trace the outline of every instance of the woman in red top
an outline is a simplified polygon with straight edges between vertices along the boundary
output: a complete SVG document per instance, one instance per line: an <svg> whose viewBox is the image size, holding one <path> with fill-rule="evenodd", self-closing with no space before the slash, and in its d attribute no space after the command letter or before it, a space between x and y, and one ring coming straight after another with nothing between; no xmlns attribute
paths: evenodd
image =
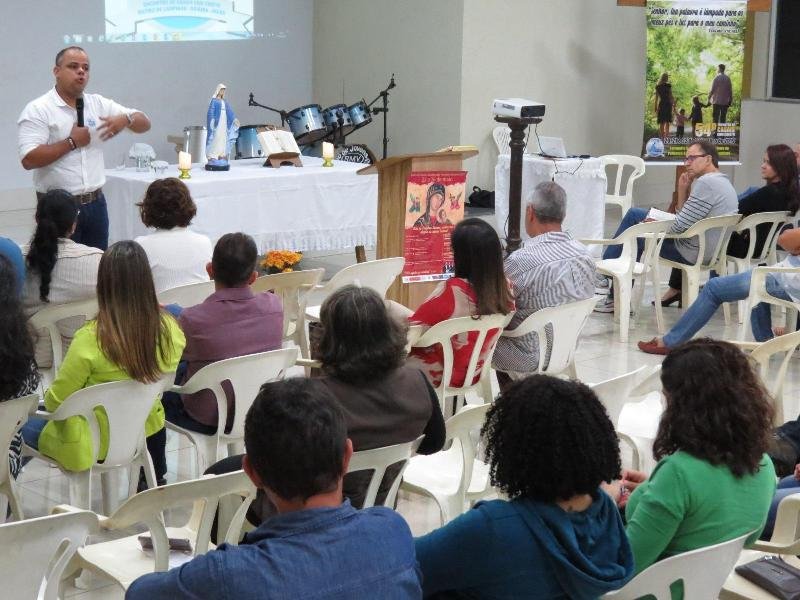
<svg viewBox="0 0 800 600"><path fill-rule="evenodd" d="M411 325L431 326L451 318L502 313L507 314L514 309L514 302L503 268L502 250L499 239L494 229L486 222L476 218L469 218L458 223L452 232L451 241L454 258L454 276L442 282L408 319ZM409 354L408 362L428 375L434 387L440 385L443 369L443 351L440 344L423 348L414 347ZM450 384L456 386L463 385L472 350L479 334L473 333L453 337L454 366ZM478 365L482 365L487 351L495 342L500 333L499 329L486 336Z"/></svg>

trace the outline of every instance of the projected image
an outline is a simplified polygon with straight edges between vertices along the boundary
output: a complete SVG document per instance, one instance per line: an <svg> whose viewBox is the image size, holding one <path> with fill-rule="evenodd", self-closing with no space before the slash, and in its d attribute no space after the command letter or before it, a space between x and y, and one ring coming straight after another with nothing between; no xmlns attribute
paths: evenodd
<svg viewBox="0 0 800 600"><path fill-rule="evenodd" d="M246 39L254 37L253 0L105 0L105 42L160 42Z"/></svg>

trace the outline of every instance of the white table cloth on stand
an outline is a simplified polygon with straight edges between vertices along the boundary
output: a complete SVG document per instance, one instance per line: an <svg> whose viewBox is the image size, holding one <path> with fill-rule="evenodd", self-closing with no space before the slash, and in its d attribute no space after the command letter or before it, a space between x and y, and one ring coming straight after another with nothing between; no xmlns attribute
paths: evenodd
<svg viewBox="0 0 800 600"><path fill-rule="evenodd" d="M323 168L321 158L302 156L304 167L284 166L278 169L262 167L263 159L233 160L228 172L206 172L201 165L193 165L190 179L185 181L197 206L197 213L189 228L206 235L214 242L226 233L242 231L252 236L261 251L280 249L303 250L328 250L352 248L357 245L374 246L377 240L377 175L357 175L356 171L365 165L336 161L333 168ZM104 190L108 204L111 242L127 239L153 232L142 225L137 204L141 201L149 184L157 178L152 171L142 172L130 168L123 170L107 170ZM171 164L162 177L178 176L177 167Z"/></svg>
<svg viewBox="0 0 800 600"><path fill-rule="evenodd" d="M580 159L574 158L553 160L525 154L523 158L520 226L522 241L529 239L524 227L525 207L532 198L535 187L542 182L554 180L565 189L567 196L567 208L563 229L569 232L576 238L602 238L604 233L605 199L607 179L599 158ZM497 227L503 237L507 237L508 202L510 167L510 154L499 155L495 171L495 212ZM599 256L601 250L600 246L593 246L592 251Z"/></svg>

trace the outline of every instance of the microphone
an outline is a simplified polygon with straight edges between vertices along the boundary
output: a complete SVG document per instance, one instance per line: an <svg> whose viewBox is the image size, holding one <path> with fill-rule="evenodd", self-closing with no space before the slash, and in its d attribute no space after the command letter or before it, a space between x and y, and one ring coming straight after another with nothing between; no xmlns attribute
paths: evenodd
<svg viewBox="0 0 800 600"><path fill-rule="evenodd" d="M78 97L76 100L77 119L77 123L78 127L84 127L84 101L82 97Z"/></svg>

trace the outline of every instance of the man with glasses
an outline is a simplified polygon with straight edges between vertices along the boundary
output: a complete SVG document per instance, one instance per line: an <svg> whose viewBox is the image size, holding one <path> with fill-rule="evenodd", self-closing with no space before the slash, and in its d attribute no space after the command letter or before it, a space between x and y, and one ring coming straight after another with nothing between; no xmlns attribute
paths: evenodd
<svg viewBox="0 0 800 600"><path fill-rule="evenodd" d="M685 160L686 170L679 179L677 200L675 208L676 217L667 233L672 234L683 233L697 222L706 218L738 213L738 200L735 190L729 180L719 169L719 159L715 145L702 139L688 147ZM686 264L693 264L698 260L699 242L697 237L686 239L665 239L659 255L665 259ZM631 207L623 217L615 237L631 226L645 221L649 209ZM706 260L710 259L720 235L718 228L706 233ZM599 302L595 310L599 312L614 312L613 294L609 293L607 297ZM595 291L602 293L610 292L610 279L598 274ZM603 252L603 259L619 258L622 250L622 245L611 245ZM640 256L643 249L643 240L638 240Z"/></svg>

